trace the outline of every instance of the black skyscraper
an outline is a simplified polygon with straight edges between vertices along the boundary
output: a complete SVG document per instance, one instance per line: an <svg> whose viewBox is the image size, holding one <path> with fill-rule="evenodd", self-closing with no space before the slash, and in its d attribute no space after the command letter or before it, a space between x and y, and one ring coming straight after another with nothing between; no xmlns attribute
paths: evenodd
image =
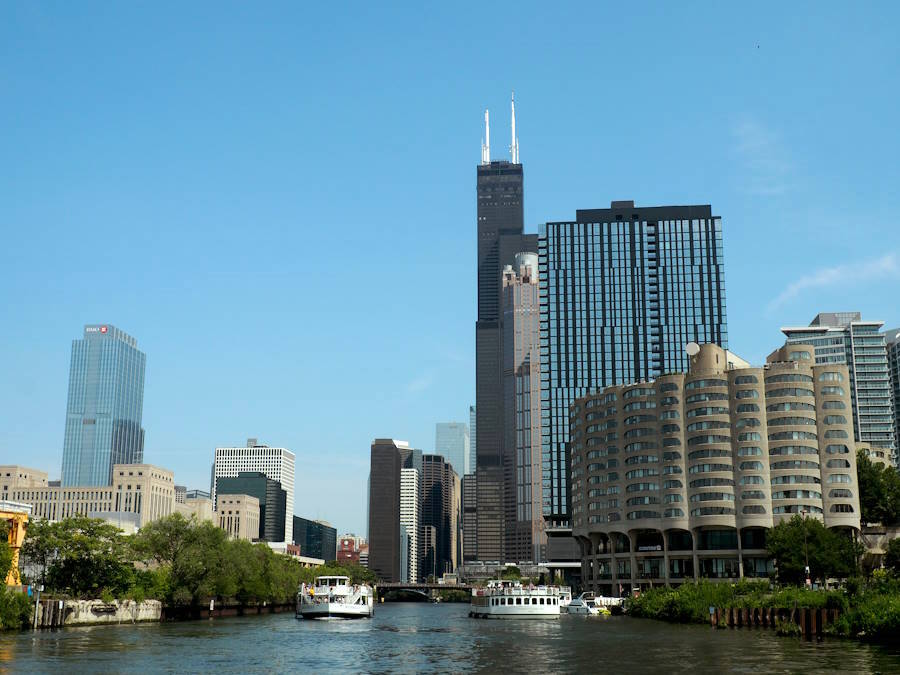
<svg viewBox="0 0 900 675"><path fill-rule="evenodd" d="M500 560L504 559L503 542L503 391L501 345L501 327L502 271L505 265L513 264L516 252L537 251L537 235L523 235L523 166L519 162L513 110L513 161L489 161L489 148L484 148L482 162L477 171L478 304L476 330L476 422L478 431L476 441L477 507L477 557L482 560Z"/></svg>

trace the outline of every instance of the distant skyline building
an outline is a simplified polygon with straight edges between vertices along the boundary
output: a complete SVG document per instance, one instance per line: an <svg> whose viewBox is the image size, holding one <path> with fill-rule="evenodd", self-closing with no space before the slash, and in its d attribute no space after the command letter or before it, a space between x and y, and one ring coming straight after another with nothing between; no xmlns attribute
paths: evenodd
<svg viewBox="0 0 900 675"><path fill-rule="evenodd" d="M435 453L443 456L451 464L458 475L462 476L471 471L469 461L470 441L469 428L467 424L462 422L444 422L436 424L435 435Z"/></svg>
<svg viewBox="0 0 900 675"><path fill-rule="evenodd" d="M84 327L83 338L72 340L65 433L63 448L61 482L62 486L109 485L112 480L113 464L139 464L143 462L144 430L141 426L146 362L146 355L138 349L136 339L110 324L89 324Z"/></svg>
<svg viewBox="0 0 900 675"><path fill-rule="evenodd" d="M377 579L386 582L399 582L401 578L401 559L400 550L401 544L400 517L401 475L402 463L400 449L409 450L408 442L391 439L375 439L371 444L370 453L368 535L369 548L367 566L375 574Z"/></svg>
<svg viewBox="0 0 900 675"><path fill-rule="evenodd" d="M425 454L423 458L421 528L434 528L434 538L425 536L425 548L420 577L425 578L433 574L437 576L455 571L458 564L457 554L460 507L460 485L459 478L449 463L441 455Z"/></svg>
<svg viewBox="0 0 900 675"><path fill-rule="evenodd" d="M815 364L847 364L849 371L855 441L888 451L896 466L895 423L892 392L885 338L881 332L883 321L863 321L859 312L818 313L808 327L782 327L788 344L810 344L815 346Z"/></svg>
<svg viewBox="0 0 900 675"><path fill-rule="evenodd" d="M633 201L614 201L608 209L577 210L575 221L545 223L540 228L541 325L543 509L548 528L548 559L572 564L579 554L570 535L571 498L568 489L570 467L569 406L579 397L608 386L650 380L668 372L686 372L689 361L684 349L687 342L714 343L727 349L727 332L722 224L709 205L648 207L635 205Z"/></svg>
<svg viewBox="0 0 900 675"><path fill-rule="evenodd" d="M537 250L537 236L523 233L523 167L519 160L518 141L515 131L515 106L512 102L511 161L495 161L490 158L490 136L487 111L481 163L477 169L477 311L476 334L476 427L477 519L478 555L481 560L502 560L504 556L503 445L503 388L501 334L502 328L502 272L505 266L513 264L516 253Z"/></svg>
<svg viewBox="0 0 900 675"><path fill-rule="evenodd" d="M462 562L472 562L478 560L477 551L477 517L476 513L477 505L476 476L474 473L466 475L461 478L462 537Z"/></svg>
<svg viewBox="0 0 900 675"><path fill-rule="evenodd" d="M900 466L900 328L885 331L886 347L893 399L894 425L894 453L893 462L895 467Z"/></svg>
<svg viewBox="0 0 900 675"><path fill-rule="evenodd" d="M401 565L401 581L416 583L419 578L419 543L421 498L420 494L421 474L417 468L401 468L400 502L400 523L406 534L406 545L404 550L401 542L401 551L404 555L401 563L406 562L405 566Z"/></svg>
<svg viewBox="0 0 900 675"><path fill-rule="evenodd" d="M216 447L215 454L211 500L216 504L216 484L219 478L228 477L236 477L241 472L261 472L267 477L280 483L286 494L284 541L289 544L293 541L294 490L295 490L295 454L286 448L272 447L259 443L256 438L248 438L246 447Z"/></svg>
<svg viewBox="0 0 900 675"><path fill-rule="evenodd" d="M216 488L217 494L248 495L258 499L259 515L258 537L268 542L281 542L286 541L285 529L286 519L287 494L280 482L267 477L263 472L249 472L240 472L234 477L219 477L216 482Z"/></svg>
<svg viewBox="0 0 900 675"><path fill-rule="evenodd" d="M538 257L536 253L521 253L516 255L515 264L503 270L503 314L502 343L505 409L504 455L505 501L505 562L531 561L540 563L545 556L546 538L542 507L541 416L541 371L540 366Z"/></svg>
<svg viewBox="0 0 900 675"><path fill-rule="evenodd" d="M308 519L297 516L292 516L294 537L293 543L300 547L301 556L323 559L327 562L337 559L337 530L325 521Z"/></svg>

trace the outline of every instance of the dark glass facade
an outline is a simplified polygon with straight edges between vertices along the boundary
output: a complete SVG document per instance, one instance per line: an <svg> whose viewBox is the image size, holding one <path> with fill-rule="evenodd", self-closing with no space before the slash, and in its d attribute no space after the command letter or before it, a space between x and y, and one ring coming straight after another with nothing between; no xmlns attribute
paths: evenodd
<svg viewBox="0 0 900 675"><path fill-rule="evenodd" d="M61 478L63 486L98 486L111 484L113 464L135 464L143 462L144 431L141 426L146 355L138 349L136 340L113 325L85 325L83 338L72 342L66 421Z"/></svg>
<svg viewBox="0 0 900 675"><path fill-rule="evenodd" d="M399 446L392 439L377 439L371 444L369 487L368 531L369 545L369 553L368 566L380 581L397 582L401 580L400 541L400 504L402 459Z"/></svg>
<svg viewBox="0 0 900 675"><path fill-rule="evenodd" d="M539 259L541 286L541 409L543 484L543 513L551 528L569 528L570 496L568 491L569 461L569 406L579 397L610 385L652 380L667 372L686 372L689 360L684 348L688 342L711 343L727 348L727 331L721 218L712 215L710 206L637 207L631 202L614 202L610 209L578 210L574 222L550 222L540 228Z"/></svg>
<svg viewBox="0 0 900 675"><path fill-rule="evenodd" d="M322 522L307 519L294 515L293 520L294 543L300 547L300 554L303 556L322 559L327 562L336 560L337 554L337 544L336 529Z"/></svg>
<svg viewBox="0 0 900 675"><path fill-rule="evenodd" d="M454 529L457 525L453 512L458 496L454 495L454 472L452 467L441 455L423 455L421 514L420 519L422 529L434 528L433 542L431 546L426 546L422 557L420 578L424 579L433 574L439 576L446 572L453 572L455 568L453 550L455 543ZM423 539L426 543L429 538L426 534Z"/></svg>
<svg viewBox="0 0 900 675"><path fill-rule="evenodd" d="M477 482L477 557L483 560L504 560L503 526L504 516L503 428L503 388L501 347L502 301L502 270L507 265L513 264L515 255L523 251L536 251L537 236L523 234L523 166L505 161L492 161L477 167L477 232L478 298L476 332L476 426L478 431L475 446Z"/></svg>
<svg viewBox="0 0 900 675"><path fill-rule="evenodd" d="M259 524L259 531L260 539L270 542L280 542L285 541L285 527L287 495L280 482L267 478L263 472L239 472L236 477L219 477L217 483L216 494L244 494L255 497L259 500L260 517ZM297 539L296 529L293 536Z"/></svg>

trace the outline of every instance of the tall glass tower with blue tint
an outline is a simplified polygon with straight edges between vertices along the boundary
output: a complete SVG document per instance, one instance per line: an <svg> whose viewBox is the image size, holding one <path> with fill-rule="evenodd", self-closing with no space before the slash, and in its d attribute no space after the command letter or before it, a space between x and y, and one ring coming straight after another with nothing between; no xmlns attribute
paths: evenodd
<svg viewBox="0 0 900 675"><path fill-rule="evenodd" d="M141 426L146 355L138 349L136 340L113 325L85 325L83 338L74 340L72 344L62 471L62 486L95 486L111 484L112 465L143 463L144 430Z"/></svg>
<svg viewBox="0 0 900 675"><path fill-rule="evenodd" d="M686 372L690 361L684 347L688 342L713 343L727 349L727 333L722 232L721 218L712 215L711 206L636 207L632 201L613 202L610 209L578 210L574 222L551 222L540 227L539 244L541 380L541 446L543 469L543 511L548 527L548 559L578 559L579 553L570 536L569 453L569 406L579 397L609 386L652 380L667 372Z"/></svg>

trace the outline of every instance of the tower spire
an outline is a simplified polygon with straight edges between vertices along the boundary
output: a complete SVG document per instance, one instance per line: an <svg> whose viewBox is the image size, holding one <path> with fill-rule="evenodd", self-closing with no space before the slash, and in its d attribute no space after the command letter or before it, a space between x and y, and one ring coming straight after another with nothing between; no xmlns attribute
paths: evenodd
<svg viewBox="0 0 900 675"><path fill-rule="evenodd" d="M511 144L510 148L511 156L511 161L514 165L519 163L519 156L518 139L516 133L515 103L514 100L514 92L513 90L511 100L511 115L512 119L511 130Z"/></svg>
<svg viewBox="0 0 900 675"><path fill-rule="evenodd" d="M486 109L484 118L485 122L485 134L482 143L482 157L481 164L490 164L490 139L489 116L489 110Z"/></svg>

